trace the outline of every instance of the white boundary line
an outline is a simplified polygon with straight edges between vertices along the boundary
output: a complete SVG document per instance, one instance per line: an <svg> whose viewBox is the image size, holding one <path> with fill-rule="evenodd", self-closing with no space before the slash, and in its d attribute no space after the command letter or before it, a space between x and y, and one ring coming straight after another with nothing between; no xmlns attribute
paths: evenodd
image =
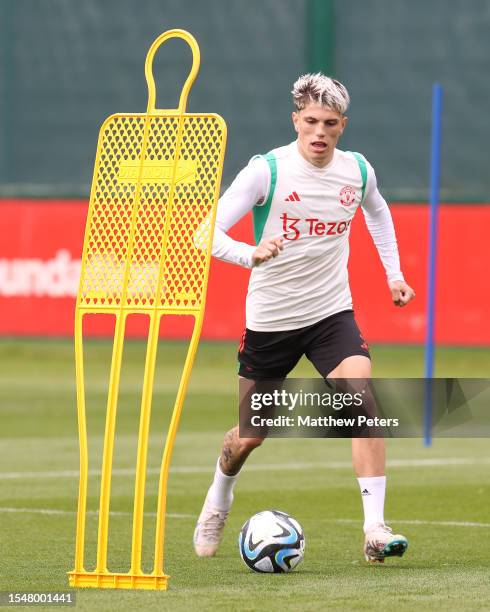
<svg viewBox="0 0 490 612"><path fill-rule="evenodd" d="M420 520L389 519L388 523L397 523L411 525L422 525L456 527L467 527L490 528L490 523L485 523L462 521L442 521ZM357 524L361 525L362 521L361 519L357 520L353 519L335 519L334 522L348 524ZM329 522L328 518L325 522Z"/></svg>
<svg viewBox="0 0 490 612"><path fill-rule="evenodd" d="M391 522L410 525L423 525L447 527L462 527L485 528L490 528L490 523L485 523L462 521L441 521L419 520L392 519ZM54 509L30 508L0 507L0 513L10 513L15 514L22 513L48 515L52 515L57 516L62 515L75 516L77 511L71 511ZM356 524L360 525L362 523L361 519L319 519L324 522L347 524ZM197 517L191 514L168 513L167 518L184 519L194 519ZM132 516L132 512L122 512L114 511L109 513L112 516ZM87 511L87 515L94 516L98 516L98 511ZM144 513L145 516L156 516L155 512Z"/></svg>
<svg viewBox="0 0 490 612"><path fill-rule="evenodd" d="M0 507L0 513L11 513L15 514L20 513L27 513L47 515L66 515L73 516L78 513L75 511L61 510L57 509L33 508ZM193 514L166 513L168 518L186 519L191 518L195 518ZM115 511L111 511L110 516L133 516L133 512ZM87 511L86 514L90 516L98 516L98 511ZM156 512L145 512L144 516L156 516Z"/></svg>
<svg viewBox="0 0 490 612"><path fill-rule="evenodd" d="M396 459L387 461L387 468L434 467L484 465L490 464L490 458L459 458L450 457L446 458ZM244 472L259 472L316 469L351 469L352 465L350 461L332 462L279 463L267 464L247 464ZM0 472L0 480L38 478L75 478L79 476L79 470L64 470L54 471L30 471ZM207 466L176 466L170 469L172 473L189 474L212 473L214 469L213 465ZM132 476L135 472L135 468L121 468L111 471L114 476ZM147 470L147 474L159 474L161 468L151 467ZM100 470L90 470L88 475L97 476L101 474Z"/></svg>

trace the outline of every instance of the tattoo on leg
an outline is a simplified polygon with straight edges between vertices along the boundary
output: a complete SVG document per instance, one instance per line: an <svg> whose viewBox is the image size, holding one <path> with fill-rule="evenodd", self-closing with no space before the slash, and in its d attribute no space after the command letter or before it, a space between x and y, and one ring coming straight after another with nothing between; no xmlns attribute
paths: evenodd
<svg viewBox="0 0 490 612"><path fill-rule="evenodd" d="M231 449L227 446L223 446L222 451L222 461L219 463L223 464L223 460L224 458L224 463L229 463L232 459L232 453Z"/></svg>
<svg viewBox="0 0 490 612"><path fill-rule="evenodd" d="M220 461L220 466L224 474L231 476L236 475L239 471L253 448L240 444L240 441L238 433L238 427L236 427L226 433L224 438Z"/></svg>

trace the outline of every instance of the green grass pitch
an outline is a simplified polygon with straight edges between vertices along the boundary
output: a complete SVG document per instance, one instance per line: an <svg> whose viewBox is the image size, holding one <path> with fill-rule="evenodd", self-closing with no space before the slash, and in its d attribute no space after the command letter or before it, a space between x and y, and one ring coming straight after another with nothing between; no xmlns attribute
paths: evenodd
<svg viewBox="0 0 490 612"><path fill-rule="evenodd" d="M388 560L383 566L367 566L362 557L361 499L350 466L350 447L348 440L270 440L250 457L236 488L235 503L219 554L210 560L195 557L191 543L194 525L211 477L224 431L237 421L235 344L203 342L199 349L173 457L169 490L165 569L171 577L168 592L77 590L77 610L295 610L466 610L489 610L490 597L490 468L488 439L438 440L427 450L420 440L388 440L389 482L386 509L387 522L410 539L406 557ZM75 519L78 479L78 441L76 423L73 346L70 341L1 340L0 345L0 456L0 590L33 591L68 590L66 572L73 569ZM129 342L125 350L115 454L109 542L110 569L127 571L129 565L130 525L140 391L144 350L142 342ZM236 540L242 523L254 512L274 507L291 513L306 529L306 554L303 563L290 575L259 575L248 570L239 557ZM153 548L157 475L169 410L187 343L169 342L161 344L156 380L150 449L144 546L144 567L149 570ZM105 341L87 342L88 419L92 473L89 494L87 569L92 569L95 548L101 439L104 419L110 345ZM440 349L437 354L436 376L489 377L490 350ZM374 376L421 376L423 351L417 347L373 346ZM299 364L296 376L313 374L308 362Z"/></svg>

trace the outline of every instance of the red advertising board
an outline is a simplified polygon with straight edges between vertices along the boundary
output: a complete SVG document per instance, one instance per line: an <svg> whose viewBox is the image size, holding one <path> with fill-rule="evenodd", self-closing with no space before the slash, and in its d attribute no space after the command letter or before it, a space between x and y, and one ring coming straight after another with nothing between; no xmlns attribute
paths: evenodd
<svg viewBox="0 0 490 612"><path fill-rule="evenodd" d="M87 202L82 200L0 200L0 335L67 336L72 335L75 298L77 290ZM366 338L371 342L391 342L420 343L424 341L426 323L428 206L393 204L391 209L395 224L404 274L417 293L417 299L405 309L392 306L383 270L360 213L352 223L351 237L350 278L356 316ZM489 307L490 287L487 281L490 259L487 235L490 224L490 205L443 205L440 210L436 300L436 341L441 344L490 345ZM249 271L213 259L211 268L203 338L238 340L244 325L244 304ZM187 317L172 317L164 324L163 335L176 338L186 336L189 328ZM88 330L91 335L109 335L111 330L110 316L92 316ZM230 233L242 241L252 241L251 220L245 217ZM142 336L146 327L143 317L136 317L129 328L131 336Z"/></svg>

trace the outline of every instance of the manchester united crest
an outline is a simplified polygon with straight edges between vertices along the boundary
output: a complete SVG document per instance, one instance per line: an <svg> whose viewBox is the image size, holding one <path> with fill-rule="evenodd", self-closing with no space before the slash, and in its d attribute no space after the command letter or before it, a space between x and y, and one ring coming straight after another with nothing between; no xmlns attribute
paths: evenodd
<svg viewBox="0 0 490 612"><path fill-rule="evenodd" d="M344 206L348 206L352 205L355 201L356 195L356 191L354 187L347 185L340 190L340 203Z"/></svg>

